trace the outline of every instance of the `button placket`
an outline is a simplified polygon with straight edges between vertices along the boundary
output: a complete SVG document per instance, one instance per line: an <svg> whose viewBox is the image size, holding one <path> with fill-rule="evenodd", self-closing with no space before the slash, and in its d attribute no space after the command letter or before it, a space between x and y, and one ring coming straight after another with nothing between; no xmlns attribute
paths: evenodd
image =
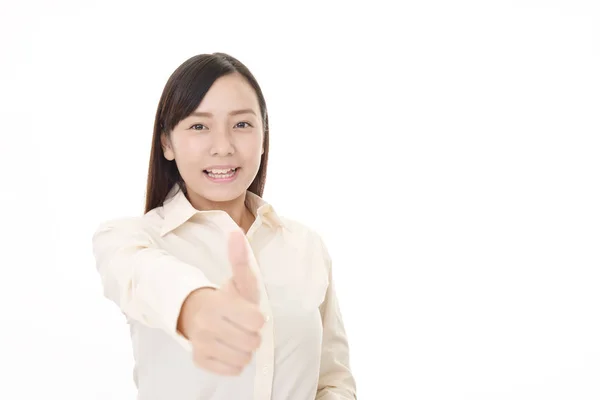
<svg viewBox="0 0 600 400"><path fill-rule="evenodd" d="M256 400L271 400L274 369L274 334L271 313L271 309L266 288L256 258L252 257L253 266L256 267L258 285L261 299L259 306L261 311L265 317L265 324L261 332L262 338L262 343L257 354L256 360L255 395Z"/></svg>

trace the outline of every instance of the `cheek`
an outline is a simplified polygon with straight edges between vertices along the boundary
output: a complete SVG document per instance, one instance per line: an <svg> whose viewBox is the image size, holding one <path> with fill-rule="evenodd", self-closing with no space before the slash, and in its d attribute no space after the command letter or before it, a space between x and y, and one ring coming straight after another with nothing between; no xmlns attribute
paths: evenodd
<svg viewBox="0 0 600 400"><path fill-rule="evenodd" d="M199 138L186 138L184 137L174 143L175 154L178 161L185 162L185 163L192 162L196 162L206 151L206 146L205 141L199 140L195 140Z"/></svg>
<svg viewBox="0 0 600 400"><path fill-rule="evenodd" d="M254 163L259 164L261 159L262 142L253 138L252 141L248 140L240 149L243 149L244 157L245 159Z"/></svg>

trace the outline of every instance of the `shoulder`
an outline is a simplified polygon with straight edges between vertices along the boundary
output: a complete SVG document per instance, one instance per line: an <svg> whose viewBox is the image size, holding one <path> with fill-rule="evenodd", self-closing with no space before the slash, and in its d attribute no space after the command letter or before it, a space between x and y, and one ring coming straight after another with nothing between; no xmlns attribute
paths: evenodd
<svg viewBox="0 0 600 400"><path fill-rule="evenodd" d="M159 209L154 209L141 216L129 216L109 219L101 222L97 226L93 236L94 240L101 236L138 237L142 237L149 239L160 237L160 232L163 225L163 219Z"/></svg>

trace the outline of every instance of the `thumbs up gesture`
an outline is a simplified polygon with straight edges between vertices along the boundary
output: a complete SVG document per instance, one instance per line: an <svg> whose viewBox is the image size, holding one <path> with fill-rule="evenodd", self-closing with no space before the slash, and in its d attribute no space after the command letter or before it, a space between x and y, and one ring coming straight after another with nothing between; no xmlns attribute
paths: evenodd
<svg viewBox="0 0 600 400"><path fill-rule="evenodd" d="M239 375L252 358L253 352L259 347L261 339L259 333L265 322L264 317L259 309L259 295L257 279L250 267L244 233L235 230L230 236L228 246L228 254L232 269L232 277L220 289L202 288L191 293L182 306L177 329L192 343L194 364L219 375Z"/></svg>
<svg viewBox="0 0 600 400"><path fill-rule="evenodd" d="M232 277L225 286L225 290L229 291L234 295L236 294L252 304L258 305L259 301L259 293L257 280L249 265L248 254L244 234L240 231L235 231L230 234L228 246L228 255L232 270Z"/></svg>

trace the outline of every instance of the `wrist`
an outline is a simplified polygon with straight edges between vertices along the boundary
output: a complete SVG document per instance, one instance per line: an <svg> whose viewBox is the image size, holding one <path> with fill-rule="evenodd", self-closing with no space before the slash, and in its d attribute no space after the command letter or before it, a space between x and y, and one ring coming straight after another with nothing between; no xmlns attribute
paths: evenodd
<svg viewBox="0 0 600 400"><path fill-rule="evenodd" d="M194 290L187 296L182 305L180 311L177 324L177 331L189 340L189 322L198 309L198 306L203 303L207 295L211 294L215 289L211 287L202 287Z"/></svg>

